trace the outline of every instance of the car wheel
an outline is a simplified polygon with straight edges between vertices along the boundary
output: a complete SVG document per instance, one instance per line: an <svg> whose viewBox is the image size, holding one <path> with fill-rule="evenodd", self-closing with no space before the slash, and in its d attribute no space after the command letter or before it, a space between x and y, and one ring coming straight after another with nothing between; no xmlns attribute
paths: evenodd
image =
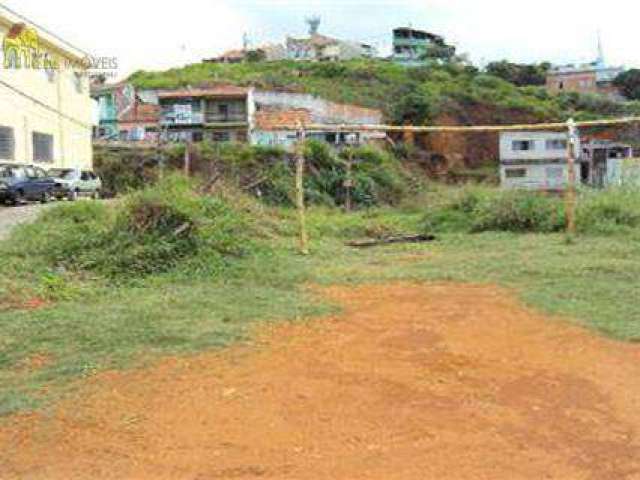
<svg viewBox="0 0 640 480"><path fill-rule="evenodd" d="M79 192L77 190L73 190L69 192L68 196L68 200L73 202L78 200L79 196Z"/></svg>
<svg viewBox="0 0 640 480"><path fill-rule="evenodd" d="M50 202L52 200L51 193L47 191L44 191L41 196L41 200L40 200L42 204L46 204Z"/></svg>
<svg viewBox="0 0 640 480"><path fill-rule="evenodd" d="M95 190L92 194L92 199L95 200L99 200L101 198L101 194L99 190Z"/></svg>
<svg viewBox="0 0 640 480"><path fill-rule="evenodd" d="M24 193L20 190L16 192L14 196L13 203L14 206L19 206L26 202L25 201Z"/></svg>

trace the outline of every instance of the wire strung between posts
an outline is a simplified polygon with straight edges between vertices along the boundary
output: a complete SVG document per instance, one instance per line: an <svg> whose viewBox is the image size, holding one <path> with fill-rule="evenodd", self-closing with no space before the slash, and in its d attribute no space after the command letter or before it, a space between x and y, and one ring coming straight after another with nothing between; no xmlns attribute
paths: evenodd
<svg viewBox="0 0 640 480"><path fill-rule="evenodd" d="M494 132L528 130L567 130L567 122L506 125L472 126L421 126L373 125L364 124L360 125L334 124L307 124L302 126L307 132L322 131L338 131L346 133L353 133L365 131L390 132L433 133L454 133L477 132ZM588 121L574 122L577 128L631 124L640 122L640 116L611 119L604 119ZM299 131L299 125L283 124L274 126L269 130Z"/></svg>

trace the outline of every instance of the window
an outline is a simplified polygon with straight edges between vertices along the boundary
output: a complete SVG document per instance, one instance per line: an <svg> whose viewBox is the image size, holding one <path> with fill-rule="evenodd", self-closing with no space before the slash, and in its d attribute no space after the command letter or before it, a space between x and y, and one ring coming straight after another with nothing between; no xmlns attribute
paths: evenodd
<svg viewBox="0 0 640 480"><path fill-rule="evenodd" d="M14 132L12 128L8 127L0 127L0 159L10 160L14 160L15 143Z"/></svg>
<svg viewBox="0 0 640 480"><path fill-rule="evenodd" d="M510 168L505 171L506 178L525 178L527 175L527 169L525 168Z"/></svg>
<svg viewBox="0 0 640 480"><path fill-rule="evenodd" d="M81 180L84 181L90 181L93 179L91 173L87 171L83 171L81 174Z"/></svg>
<svg viewBox="0 0 640 480"><path fill-rule="evenodd" d="M512 150L515 151L530 151L535 150L535 142L532 140L519 140L517 141L513 141L512 146Z"/></svg>
<svg viewBox="0 0 640 480"><path fill-rule="evenodd" d="M546 149L549 150L566 150L567 148L567 140L555 139L553 140L547 140L546 143Z"/></svg>
<svg viewBox="0 0 640 480"><path fill-rule="evenodd" d="M203 132L199 131L196 131L192 133L192 141L197 143L198 142L202 142L204 138Z"/></svg>
<svg viewBox="0 0 640 480"><path fill-rule="evenodd" d="M34 162L51 163L53 162L53 150L54 140L52 135L35 132L33 134L33 156Z"/></svg>

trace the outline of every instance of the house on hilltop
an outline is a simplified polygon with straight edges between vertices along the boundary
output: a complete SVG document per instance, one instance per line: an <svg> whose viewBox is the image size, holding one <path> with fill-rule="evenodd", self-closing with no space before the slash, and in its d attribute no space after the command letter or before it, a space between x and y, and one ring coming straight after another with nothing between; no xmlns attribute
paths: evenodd
<svg viewBox="0 0 640 480"><path fill-rule="evenodd" d="M447 45L443 37L426 31L403 27L393 30L393 47L392 60L397 63L407 66L422 66L427 64L430 59L447 59L454 56L456 50L454 46Z"/></svg>
<svg viewBox="0 0 640 480"><path fill-rule="evenodd" d="M574 92L587 94L591 93L604 95L614 100L622 100L623 98L619 91L613 84L618 75L625 71L624 67L616 67L608 66L605 60L602 44L599 41L598 48L598 57L594 62L583 64L572 64L552 67L547 74L546 86L548 91L555 94L566 92Z"/></svg>

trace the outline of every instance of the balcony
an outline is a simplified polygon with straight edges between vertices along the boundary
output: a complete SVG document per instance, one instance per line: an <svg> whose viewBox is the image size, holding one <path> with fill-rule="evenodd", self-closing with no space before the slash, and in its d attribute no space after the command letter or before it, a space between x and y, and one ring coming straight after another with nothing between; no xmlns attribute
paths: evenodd
<svg viewBox="0 0 640 480"><path fill-rule="evenodd" d="M207 112L205 115L205 123L210 124L242 123L248 123L248 117L247 113L219 113Z"/></svg>

